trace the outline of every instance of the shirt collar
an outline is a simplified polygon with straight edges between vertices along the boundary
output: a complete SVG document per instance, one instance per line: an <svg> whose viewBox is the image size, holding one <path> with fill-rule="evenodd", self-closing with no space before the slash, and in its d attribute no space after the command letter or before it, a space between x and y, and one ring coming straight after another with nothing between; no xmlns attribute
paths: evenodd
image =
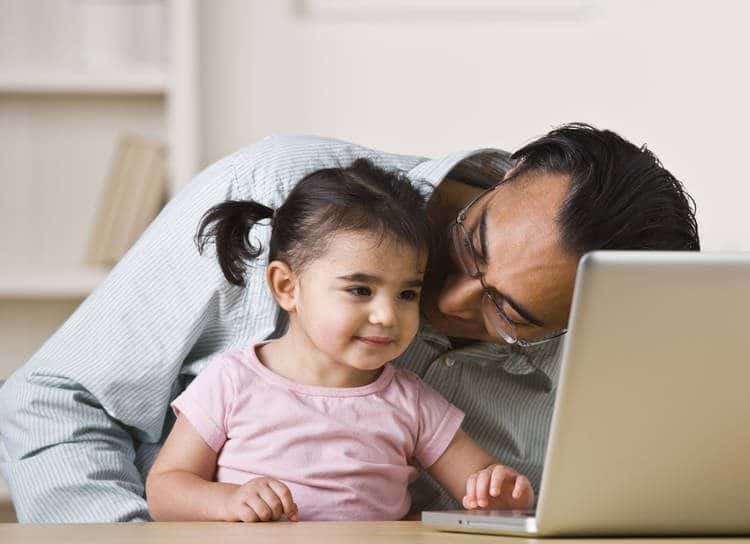
<svg viewBox="0 0 750 544"><path fill-rule="evenodd" d="M526 348L519 348L515 346L502 345L486 342L476 342L460 348L462 353L469 359L481 365L500 365L507 373L515 375L524 375L539 371L546 377L549 382L550 387L554 387L558 381L560 369L560 358L562 342L563 337L539 345ZM421 320L417 338L422 341L428 342L441 352L453 351L454 347L449 337L436 329L423 316Z"/></svg>

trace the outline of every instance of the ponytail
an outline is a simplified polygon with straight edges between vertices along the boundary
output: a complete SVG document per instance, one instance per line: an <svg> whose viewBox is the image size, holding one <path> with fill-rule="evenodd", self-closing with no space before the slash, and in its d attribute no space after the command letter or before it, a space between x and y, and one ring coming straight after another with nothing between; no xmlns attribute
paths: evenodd
<svg viewBox="0 0 750 544"><path fill-rule="evenodd" d="M217 205L209 209L202 217L194 240L200 254L202 255L206 243L214 242L219 263L223 274L230 283L241 287L245 285L244 276L246 264L259 256L263 250L259 243L257 247L249 242L248 235L253 226L261 220L272 218L274 214L274 210L264 205L254 201L234 201L230 200Z"/></svg>

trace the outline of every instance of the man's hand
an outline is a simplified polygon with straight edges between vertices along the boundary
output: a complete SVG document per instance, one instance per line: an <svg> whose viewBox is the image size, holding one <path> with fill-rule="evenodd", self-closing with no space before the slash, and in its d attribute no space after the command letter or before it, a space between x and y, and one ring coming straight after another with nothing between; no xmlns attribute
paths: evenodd
<svg viewBox="0 0 750 544"><path fill-rule="evenodd" d="M225 504L226 520L248 522L278 520L283 514L291 521L297 521L297 506L294 502L291 493L286 485L279 481L271 478L263 477L251 480L240 486L227 497Z"/></svg>
<svg viewBox="0 0 750 544"><path fill-rule="evenodd" d="M478 509L498 510L515 509L527 509L532 507L534 502L534 493L528 478L519 474L515 470L500 464L493 464L469 476L466 482L466 495L462 498L463 505L467 510Z"/></svg>

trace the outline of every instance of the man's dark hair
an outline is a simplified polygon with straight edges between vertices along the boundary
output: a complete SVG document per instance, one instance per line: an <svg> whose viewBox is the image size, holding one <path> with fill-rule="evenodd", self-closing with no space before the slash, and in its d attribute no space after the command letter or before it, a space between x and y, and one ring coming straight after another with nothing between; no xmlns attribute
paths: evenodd
<svg viewBox="0 0 750 544"><path fill-rule="evenodd" d="M562 126L515 152L511 158L521 161L511 179L516 178L527 172L537 170L569 176L571 187L557 218L560 228L563 247L573 254L581 255L589 251L601 249L656 250L700 250L695 213L695 203L679 181L663 167L655 155L644 146L639 148L611 131L598 129L586 124L574 123Z"/></svg>

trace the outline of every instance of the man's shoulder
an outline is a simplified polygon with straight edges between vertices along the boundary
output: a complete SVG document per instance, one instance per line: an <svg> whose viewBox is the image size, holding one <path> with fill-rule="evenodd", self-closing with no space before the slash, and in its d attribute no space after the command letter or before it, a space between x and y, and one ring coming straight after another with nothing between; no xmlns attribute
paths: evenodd
<svg viewBox="0 0 750 544"><path fill-rule="evenodd" d="M376 161L383 160L397 164L402 163L410 165L427 159L411 155L392 153L357 143L336 138L318 135L287 133L277 133L265 137L255 143L239 149L232 155L236 161L246 160L254 162L262 161L269 162L279 161L288 165L293 165L297 163L315 163L320 167L344 166L358 158L367 157Z"/></svg>
<svg viewBox="0 0 750 544"><path fill-rule="evenodd" d="M266 200L271 204L280 205L293 186L306 175L323 168L346 167L359 158L369 158L385 169L409 170L426 159L408 155L393 154L347 141L322 136L298 134L274 134L237 151L228 158L231 162L237 186L241 197Z"/></svg>

